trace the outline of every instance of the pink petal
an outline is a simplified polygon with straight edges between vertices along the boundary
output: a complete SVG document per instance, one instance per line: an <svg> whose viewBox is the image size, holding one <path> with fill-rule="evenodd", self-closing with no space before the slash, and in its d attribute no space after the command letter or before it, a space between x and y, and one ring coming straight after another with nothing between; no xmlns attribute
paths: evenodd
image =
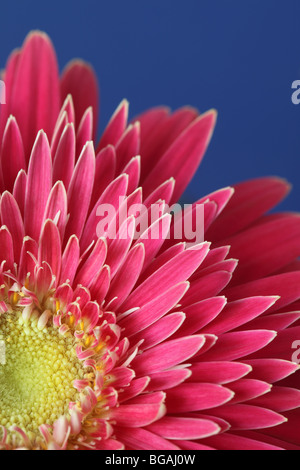
<svg viewBox="0 0 300 470"><path fill-rule="evenodd" d="M132 158L140 154L140 125L137 121L134 125L129 125L124 133L118 142L116 146L117 168L117 173L124 172L123 170Z"/></svg>
<svg viewBox="0 0 300 470"><path fill-rule="evenodd" d="M278 297L274 296L272 297L251 297L233 302L227 303L222 312L222 315L219 316L203 329L203 333L210 333L218 335L234 329L246 323L260 315L273 305L278 299Z"/></svg>
<svg viewBox="0 0 300 470"><path fill-rule="evenodd" d="M188 288L188 282L183 282L174 286L167 291L155 297L136 311L119 320L119 324L125 331L126 336L131 336L131 335L142 331L151 325L176 306Z"/></svg>
<svg viewBox="0 0 300 470"><path fill-rule="evenodd" d="M13 195L16 201L17 202L22 216L24 216L25 204L25 198L27 183L27 178L26 174L24 170L21 170L18 174L17 178L16 178L13 190Z"/></svg>
<svg viewBox="0 0 300 470"><path fill-rule="evenodd" d="M12 191L15 180L20 170L25 169L26 165L22 137L17 123L14 117L10 116L7 122L3 137L1 152L1 168L5 186L6 190Z"/></svg>
<svg viewBox="0 0 300 470"><path fill-rule="evenodd" d="M127 124L128 112L128 104L127 100L123 100L118 107L111 118L101 138L96 151L97 155L100 150L101 150L109 144L116 145L125 130Z"/></svg>
<svg viewBox="0 0 300 470"><path fill-rule="evenodd" d="M98 119L99 90L96 76L91 66L82 61L77 59L69 63L63 72L61 80L61 90L62 100L70 94L73 98L75 111L75 115L77 124L81 121L83 115L88 107L92 107L94 118L94 132L96 132ZM93 137L95 137L94 133Z"/></svg>
<svg viewBox="0 0 300 470"><path fill-rule="evenodd" d="M164 371L155 372L151 374L151 380L147 388L148 391L169 390L167 389L172 388L182 383L191 376L191 372L187 369L183 369L172 369Z"/></svg>
<svg viewBox="0 0 300 470"><path fill-rule="evenodd" d="M142 349L146 350L164 341L170 337L183 323L185 318L185 314L181 312L177 312L166 316L156 322L152 325L141 332L139 332L130 339L135 343L140 342L138 341L143 340Z"/></svg>
<svg viewBox="0 0 300 470"><path fill-rule="evenodd" d="M78 238L74 234L69 240L63 253L61 267L62 265L60 279L60 283L67 282L67 279L72 284L78 267L80 255L80 250Z"/></svg>
<svg viewBox="0 0 300 470"><path fill-rule="evenodd" d="M241 430L269 428L286 422L286 418L268 409L247 405L226 405L214 410L216 416L220 417L228 421L231 425L232 430Z"/></svg>
<svg viewBox="0 0 300 470"><path fill-rule="evenodd" d="M74 170L75 154L75 132L73 124L67 124L63 132L61 137L55 154L53 166L53 182L62 181L66 189L68 189L72 176Z"/></svg>
<svg viewBox="0 0 300 470"><path fill-rule="evenodd" d="M185 383L169 390L167 394L166 405L169 413L183 413L202 410L205 410L217 407L228 402L233 398L234 394L232 391L222 386L216 384L202 383Z"/></svg>
<svg viewBox="0 0 300 470"><path fill-rule="evenodd" d="M91 208L93 208L99 198L106 188L112 181L115 175L116 163L116 159L115 150L113 146L109 145L101 150L96 156L96 163L94 184L92 196L91 201Z"/></svg>
<svg viewBox="0 0 300 470"><path fill-rule="evenodd" d="M52 45L48 37L45 33L37 32L32 32L27 37L23 46L19 60L14 81L14 86L11 98L11 113L15 116L21 131L24 144L25 154L28 158L37 133L42 128L47 135L51 136L54 128L55 121L58 115L60 98L58 68L55 53Z"/></svg>
<svg viewBox="0 0 300 470"><path fill-rule="evenodd" d="M203 345L205 341L204 337L194 335L196 336L185 337L175 340L167 341L151 349L136 357L132 362L132 366L136 373L140 375L144 374L145 375L150 373L168 369L178 364L179 364L193 356Z"/></svg>
<svg viewBox="0 0 300 470"><path fill-rule="evenodd" d="M219 436L215 436L208 438L205 442L215 447L220 450L258 450L270 450L268 451L277 450L283 450L285 449L272 445L268 444L260 440L260 436L261 435L257 434L257 440L244 437L239 435L235 435L231 433L225 433Z"/></svg>
<svg viewBox="0 0 300 470"><path fill-rule="evenodd" d="M234 187L235 193L228 204L226 209L213 225L207 234L209 240L219 241L238 232L251 224L255 220L275 206L286 196L290 189L290 187L286 181L273 177L271 178L261 178L238 184Z"/></svg>
<svg viewBox="0 0 300 470"><path fill-rule="evenodd" d="M115 430L117 438L126 445L126 448L136 450L158 450L156 449L165 450L180 450L177 446L157 435L145 429L141 428L131 428L129 433L126 428L116 427Z"/></svg>
<svg viewBox="0 0 300 470"><path fill-rule="evenodd" d="M104 239L98 239L96 244L88 258L80 269L75 279L75 284L81 284L87 287L92 281L95 276L99 271L103 265L107 254L107 245Z"/></svg>
<svg viewBox="0 0 300 470"><path fill-rule="evenodd" d="M60 235L61 239L63 239L67 218L67 196L65 188L62 182L58 181L53 187L49 195L45 212L44 220L50 219L55 222L58 228Z"/></svg>
<svg viewBox="0 0 300 470"><path fill-rule="evenodd" d="M231 402L233 404L242 403L251 400L251 404L255 404L254 399L262 395L269 394L272 386L264 381L255 380L246 378L247 379L242 379L235 382L230 383L230 388L234 393L235 395Z"/></svg>
<svg viewBox="0 0 300 470"><path fill-rule="evenodd" d="M142 269L144 258L144 244L138 244L133 247L129 252L123 264L118 271L112 282L107 300L109 302L116 297L118 297L110 304L111 308L118 309L129 294L133 288L137 280Z"/></svg>
<svg viewBox="0 0 300 470"><path fill-rule="evenodd" d="M98 233L97 227L101 220L100 215L98 215L98 208L102 205L109 204L114 207L116 211L119 207L120 201L122 202L125 196L127 191L128 181L128 175L123 174L110 183L109 185L101 195L96 203L89 216L87 220L81 241L82 249L84 250L90 245L91 241L95 240L96 238L105 235L102 233Z"/></svg>
<svg viewBox="0 0 300 470"><path fill-rule="evenodd" d="M38 241L40 235L45 209L50 191L52 182L52 173L50 149L46 134L42 131L40 131L35 142L30 159L28 171L28 176L25 199L25 228L26 234Z"/></svg>
<svg viewBox="0 0 300 470"><path fill-rule="evenodd" d="M76 157L78 158L86 142L91 141L93 137L93 108L89 107L85 112L83 115L79 125L78 128L76 136Z"/></svg>
<svg viewBox="0 0 300 470"><path fill-rule="evenodd" d="M239 379L247 375L251 371L251 367L249 365L235 362L212 362L201 362L193 364L190 368L192 373L191 377L188 381L197 382L207 382L219 384L227 384L234 381Z"/></svg>
<svg viewBox="0 0 300 470"><path fill-rule="evenodd" d="M77 163L72 177L68 191L68 206L70 209L70 217L67 225L65 238L67 239L74 234L79 238L81 236L89 207L93 184L95 171L95 156L92 142L88 142L85 146ZM80 212L78 209L80 206Z"/></svg>
<svg viewBox="0 0 300 470"><path fill-rule="evenodd" d="M121 405L117 408L111 410L110 413L111 418L115 420L119 426L124 426L129 428L134 427L142 427L147 425L161 417L164 410L161 402L156 404L145 404Z"/></svg>
<svg viewBox="0 0 300 470"><path fill-rule="evenodd" d="M3 192L1 200L1 216L2 224L6 225L10 233L14 233L13 234L14 258L17 264L20 258L21 250L25 233L23 224L23 220L18 206L13 196L7 192Z"/></svg>
<svg viewBox="0 0 300 470"><path fill-rule="evenodd" d="M216 117L215 111L202 115L191 124L175 141L162 157L159 162L151 172L147 176L143 184L146 197L153 189L153 180L156 185L161 183L170 177L174 177L176 183L172 200L171 202L177 201L191 179L199 165L210 140L215 123Z"/></svg>
<svg viewBox="0 0 300 470"><path fill-rule="evenodd" d="M269 220L267 216L263 222L239 234L225 240L225 244L231 245L230 255L240 260L236 272L236 277L232 282L242 284L246 282L265 277L275 272L292 261L300 255L300 217L297 215L286 215L284 214L274 220ZM278 246L282 248L278 251Z"/></svg>
<svg viewBox="0 0 300 470"><path fill-rule="evenodd" d="M93 280L89 285L89 289L92 296L101 306L104 300L109 288L110 284L110 270L109 266L105 265L100 270Z"/></svg>
<svg viewBox="0 0 300 470"><path fill-rule="evenodd" d="M59 278L61 266L61 241L58 229L52 220L47 219L42 230L40 242L39 247L39 252L38 257L39 263L41 266L43 261L47 262L51 268L54 275L55 275L58 280Z"/></svg>
<svg viewBox="0 0 300 470"><path fill-rule="evenodd" d="M247 356L254 352L259 350L271 342L275 338L276 334L275 332L266 330L255 330L251 331L246 331L230 333L226 333L219 338L215 347L206 353L204 359L205 361L234 360Z"/></svg>
<svg viewBox="0 0 300 470"><path fill-rule="evenodd" d="M279 359L249 359L245 362L252 367L253 371L249 375L249 377L255 378L260 380L264 380L270 383L274 383L283 379L294 373L299 367L297 364Z"/></svg>
<svg viewBox="0 0 300 470"><path fill-rule="evenodd" d="M5 270L13 270L14 261L13 240L11 235L9 231L6 226L2 226L0 229L0 263L5 260L6 261L5 266Z"/></svg>
<svg viewBox="0 0 300 470"><path fill-rule="evenodd" d="M164 265L143 282L129 297L123 306L125 310L139 305L141 306L146 304L153 296L153 292L162 292L167 290L174 285L184 281L194 272L204 259L209 249L209 244L205 243L197 246L197 248L193 247L179 254Z"/></svg>
<svg viewBox="0 0 300 470"><path fill-rule="evenodd" d="M251 402L256 406L259 406L265 408L271 409L277 412L283 412L297 408L299 408L300 404L300 391L289 387L281 387L275 386L268 395L257 398Z"/></svg>
<svg viewBox="0 0 300 470"><path fill-rule="evenodd" d="M220 430L219 426L212 421L203 419L186 418L174 417L166 417L147 427L147 429L162 436L163 437L169 439L201 439L217 434Z"/></svg>
<svg viewBox="0 0 300 470"><path fill-rule="evenodd" d="M189 306L184 309L186 315L186 319L180 331L180 334L187 335L192 334L199 331L209 323L217 316L218 316L223 309L226 304L226 297L215 297L213 298L207 299L197 303Z"/></svg>
<svg viewBox="0 0 300 470"><path fill-rule="evenodd" d="M198 112L190 107L183 107L170 115L168 108L157 108L147 111L142 115L137 118L140 123L142 131L141 148L144 163L143 167L143 178L147 175L158 162L162 156L178 137L198 116ZM155 123L152 118L157 118Z"/></svg>

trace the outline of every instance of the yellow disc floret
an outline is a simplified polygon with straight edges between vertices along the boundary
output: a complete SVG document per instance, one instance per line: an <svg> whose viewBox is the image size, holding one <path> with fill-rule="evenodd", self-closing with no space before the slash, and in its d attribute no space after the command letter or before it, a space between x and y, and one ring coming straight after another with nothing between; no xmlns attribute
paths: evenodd
<svg viewBox="0 0 300 470"><path fill-rule="evenodd" d="M70 402L75 402L78 398L78 393L73 384L75 379L83 379L85 372L82 364L77 358L74 345L74 335L62 336L57 329L52 326L46 326L41 330L38 326L38 319L33 317L25 322L20 312L14 312L0 315L0 340L5 346L5 359L4 364L0 364L0 424L7 429L13 426L20 427L33 441L39 434L39 426L43 424L52 425L61 415L68 415Z"/></svg>

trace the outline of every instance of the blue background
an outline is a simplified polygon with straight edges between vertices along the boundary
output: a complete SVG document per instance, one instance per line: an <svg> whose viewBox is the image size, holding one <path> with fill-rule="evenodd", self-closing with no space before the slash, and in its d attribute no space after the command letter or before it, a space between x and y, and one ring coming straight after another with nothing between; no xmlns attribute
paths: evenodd
<svg viewBox="0 0 300 470"><path fill-rule="evenodd" d="M43 29L50 35L57 50L60 69L73 57L82 57L93 64L101 83L101 109L100 130L104 127L111 114L124 96L130 101L132 117L146 108L165 103L174 109L187 103L204 111L213 107L218 109L219 117L214 137L201 167L185 195L185 201L189 202L215 189L252 177L267 175L280 175L293 183L294 189L282 209L300 210L300 183L299 179L300 161L300 107L291 103L291 83L300 78L300 0L119 0L95 1L87 0L80 2L65 0L48 2L28 1L1 2L0 65L4 67L9 51L21 45L26 34L32 29Z"/></svg>

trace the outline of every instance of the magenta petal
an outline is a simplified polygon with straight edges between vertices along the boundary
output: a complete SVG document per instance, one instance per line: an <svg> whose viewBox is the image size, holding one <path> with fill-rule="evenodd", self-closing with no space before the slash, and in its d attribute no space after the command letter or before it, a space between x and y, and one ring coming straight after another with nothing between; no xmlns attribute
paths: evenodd
<svg viewBox="0 0 300 470"><path fill-rule="evenodd" d="M142 427L148 425L152 422L158 419L161 415L163 411L163 406L160 402L156 404L137 404L129 405L123 404L116 408L110 411L112 419L116 420L117 424L123 426L130 428L133 427Z"/></svg>
<svg viewBox="0 0 300 470"><path fill-rule="evenodd" d="M277 412L283 412L297 408L299 408L300 404L300 391L289 387L282 387L276 386L272 388L270 393L264 396L252 400L252 404L265 408L271 409Z"/></svg>
<svg viewBox="0 0 300 470"><path fill-rule="evenodd" d="M13 195L15 199L18 204L21 214L24 218L25 204L25 198L27 183L27 176L24 170L21 170L18 174L18 175L15 181L13 189Z"/></svg>
<svg viewBox="0 0 300 470"><path fill-rule="evenodd" d="M97 147L96 153L97 153L109 144L116 145L126 128L128 116L128 104L127 100L123 100L118 107L111 118L103 134Z"/></svg>
<svg viewBox="0 0 300 470"><path fill-rule="evenodd" d="M188 249L173 258L150 276L131 294L123 306L126 310L138 305L143 305L153 297L153 292L167 290L171 287L189 278L189 277L201 263L207 254L209 249L209 244L204 243L195 247Z"/></svg>
<svg viewBox="0 0 300 470"><path fill-rule="evenodd" d="M228 402L233 398L234 394L232 391L220 385L205 383L191 383L182 384L168 391L166 401L166 405L169 413L183 413L195 411L206 410L223 405Z"/></svg>
<svg viewBox="0 0 300 470"><path fill-rule="evenodd" d="M129 252L123 264L118 271L115 276L112 282L107 300L107 302L113 301L111 300L115 298L115 300L110 304L110 308L118 309L122 304L133 288L138 278L143 266L144 258L145 253L143 244L138 244L133 247Z"/></svg>
<svg viewBox="0 0 300 470"><path fill-rule="evenodd" d="M196 353L203 345L205 341L204 337L194 335L196 336L185 337L175 340L167 341L143 353L142 355L138 356L133 360L132 365L137 374L144 375L162 370L168 369L188 359Z"/></svg>
<svg viewBox="0 0 300 470"><path fill-rule="evenodd" d="M165 417L157 422L150 425L147 429L160 435L165 438L170 439L202 439L214 435L218 433L220 429L217 424L212 421L203 419L185 418L177 417Z"/></svg>
<svg viewBox="0 0 300 470"><path fill-rule="evenodd" d="M176 312L165 316L152 325L141 332L136 334L131 337L131 341L138 342L143 339L142 349L146 350L166 340L178 330L184 321L185 317L185 314L181 312Z"/></svg>
<svg viewBox="0 0 300 470"><path fill-rule="evenodd" d="M52 174L50 148L46 134L42 131L40 131L33 147L28 170L28 176L25 199L25 228L26 234L38 241L40 235L42 222L44 217L44 213L51 187L52 181Z"/></svg>
<svg viewBox="0 0 300 470"><path fill-rule="evenodd" d="M219 241L236 233L248 226L262 215L268 211L282 200L286 196L290 189L290 187L286 181L278 178L261 178L252 180L234 186L235 192L226 209L212 226L208 233L208 239Z"/></svg>
<svg viewBox="0 0 300 470"><path fill-rule="evenodd" d="M6 190L12 191L14 183L19 171L26 168L26 164L23 143L21 134L17 123L14 117L11 115L7 122L3 137L1 152L1 168L4 182Z"/></svg>
<svg viewBox="0 0 300 470"><path fill-rule="evenodd" d="M116 145L117 169L117 173L123 172L123 170L132 158L140 154L140 125L137 121L134 125L129 125L128 127Z"/></svg>
<svg viewBox="0 0 300 470"><path fill-rule="evenodd" d="M148 386L147 385L147 390L150 391L167 390L176 386L182 383L191 376L190 370L182 368L178 369L174 368L166 371L162 371L151 373L151 380Z"/></svg>
<svg viewBox="0 0 300 470"><path fill-rule="evenodd" d="M285 450L283 448L263 442L259 434L256 434L256 439L250 439L243 436L237 435L230 433L225 433L225 434L214 436L205 440L206 443L215 447L220 450L241 450L245 451L250 450L257 450L255 451L267 450L271 451L278 450Z"/></svg>
<svg viewBox="0 0 300 470"><path fill-rule="evenodd" d="M63 132L61 137L55 154L53 166L53 182L62 181L66 189L69 189L69 184L71 180L74 169L75 157L75 132L73 124L67 124Z"/></svg>
<svg viewBox="0 0 300 470"><path fill-rule="evenodd" d="M2 224L4 224L13 235L14 258L16 262L19 262L23 240L25 234L23 222L21 214L18 206L13 196L7 192L3 192L1 200L1 218Z"/></svg>
<svg viewBox="0 0 300 470"><path fill-rule="evenodd" d="M57 226L62 240L64 235L67 218L67 196L65 188L62 182L58 181L53 187L49 195L45 212L44 220L49 219L54 220Z"/></svg>
<svg viewBox="0 0 300 470"><path fill-rule="evenodd" d="M265 277L277 271L295 259L300 255L300 217L297 215L280 215L274 220L267 217L259 224L245 231L225 240L225 244L231 245L230 255L235 258L239 259L239 264L236 271L236 278L233 279L233 284L240 284L257 279ZM278 246L282 247L278 252Z"/></svg>
<svg viewBox="0 0 300 470"><path fill-rule="evenodd" d="M99 92L97 80L91 66L80 60L74 60L68 64L63 73L61 80L61 93L63 99L70 94L73 97L77 126L81 120L83 115L88 107L92 107L94 118L94 132L96 132L98 120L98 114ZM94 133L92 137L96 137Z"/></svg>
<svg viewBox="0 0 300 470"><path fill-rule="evenodd" d="M74 234L68 241L68 242L63 253L62 260L62 266L60 278L60 283L68 282L73 283L74 278L78 267L80 255L80 250L78 238Z"/></svg>
<svg viewBox="0 0 300 470"><path fill-rule="evenodd" d="M175 141L162 157L159 162L146 178L143 185L146 196L153 190L153 180L156 185L173 176L176 182L172 202L177 201L181 195L194 174L202 158L210 140L216 120L216 114L213 110L201 116L190 125Z"/></svg>
<svg viewBox="0 0 300 470"><path fill-rule="evenodd" d="M93 191L91 199L91 208L93 208L101 195L106 188L111 182L115 178L116 160L115 150L113 146L109 145L96 155L96 163L94 184Z"/></svg>
<svg viewBox="0 0 300 470"><path fill-rule="evenodd" d="M121 440L126 446L126 448L136 450L180 450L180 448L170 442L155 434L145 429L141 428L130 428L130 432L125 428L117 427L116 432L117 438Z"/></svg>
<svg viewBox="0 0 300 470"><path fill-rule="evenodd" d="M249 355L254 352L259 350L275 339L276 335L275 331L261 330L254 330L250 331L245 331L229 333L220 336L215 347L206 353L205 354L204 361L210 360L214 361L223 360L227 361L242 358Z"/></svg>
<svg viewBox="0 0 300 470"><path fill-rule="evenodd" d="M154 295L154 298L140 308L121 319L119 321L120 326L125 329L126 336L130 336L139 332L140 332L151 325L176 306L188 288L188 282L183 282L174 286L165 292L158 296Z"/></svg>
<svg viewBox="0 0 300 470"><path fill-rule="evenodd" d="M104 265L89 285L89 289L91 294L93 298L95 298L99 305L102 305L107 293L110 286L110 270L109 266L105 265Z"/></svg>
<svg viewBox="0 0 300 470"><path fill-rule="evenodd" d="M79 157L86 142L91 141L93 137L93 108L89 107L85 112L83 115L79 125L78 128L76 136L76 158L78 158Z"/></svg>
<svg viewBox="0 0 300 470"><path fill-rule="evenodd" d="M95 171L95 156L92 142L88 142L85 146L77 163L72 177L68 191L68 206L70 211L70 217L67 224L65 237L67 239L74 234L79 238L81 236L89 207L92 190ZM80 207L80 211L76 209Z"/></svg>
<svg viewBox="0 0 300 470"><path fill-rule="evenodd" d="M269 428L286 422L286 418L279 414L267 409L248 405L226 405L214 410L212 410L211 413L226 420L231 423L232 430L241 430Z"/></svg>
<svg viewBox="0 0 300 470"><path fill-rule="evenodd" d="M278 299L278 297L251 297L233 302L227 303L222 312L222 315L219 316L203 329L203 333L210 333L218 335L234 329L246 323L260 315L273 305Z"/></svg>
<svg viewBox="0 0 300 470"><path fill-rule="evenodd" d="M201 382L207 382L219 384L227 384L234 381L239 379L245 376L251 372L251 366L242 363L234 362L212 362L202 362L194 363L190 368L192 373L191 377L188 381Z"/></svg>
<svg viewBox="0 0 300 470"><path fill-rule="evenodd" d="M295 372L299 367L297 364L287 361L279 359L272 359L256 359L246 360L246 363L252 367L253 371L249 375L249 377L256 378L260 380L264 380L270 383L274 383L279 381L287 377Z"/></svg>
<svg viewBox="0 0 300 470"><path fill-rule="evenodd" d="M2 263L5 259L5 269L7 270L11 270L13 269L14 261L13 240L11 235L9 231L6 226L2 226L0 229L0 263Z"/></svg>
<svg viewBox="0 0 300 470"><path fill-rule="evenodd" d="M47 219L42 230L39 247L38 260L41 266L43 261L47 262L51 268L54 275L55 275L58 280L59 278L61 266L61 241L58 229L52 220Z"/></svg>
<svg viewBox="0 0 300 470"><path fill-rule="evenodd" d="M58 69L55 53L52 45L47 35L40 32L33 32L28 35L22 49L14 79L14 86L11 98L11 113L15 116L21 131L24 143L25 155L29 158L31 148L39 130L43 129L47 135L51 137L59 110L59 103L60 99Z"/></svg>
<svg viewBox="0 0 300 470"><path fill-rule="evenodd" d="M96 244L88 258L80 269L75 279L75 284L81 284L87 287L92 281L95 276L101 268L105 260L107 253L107 246L106 241L102 239L98 239Z"/></svg>

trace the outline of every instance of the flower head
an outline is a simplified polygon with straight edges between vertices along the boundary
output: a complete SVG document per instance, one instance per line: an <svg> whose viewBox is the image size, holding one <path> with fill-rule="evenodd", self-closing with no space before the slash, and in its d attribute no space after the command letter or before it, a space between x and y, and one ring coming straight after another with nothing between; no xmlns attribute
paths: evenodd
<svg viewBox="0 0 300 470"><path fill-rule="evenodd" d="M59 449L293 449L300 445L295 426L299 415L300 393L297 389L297 364L291 362L291 345L299 336L300 273L297 258L300 254L300 218L294 214L264 215L287 195L290 186L279 178L263 178L220 190L198 201L189 208L189 217L195 219L198 204L202 204L205 242L190 244L184 233L179 241L174 235L180 222L168 212L168 207L179 199L195 172L207 148L216 120L215 110L199 115L196 110L186 107L172 113L165 107L152 109L128 124L128 102L123 101L112 117L99 142L95 143L98 102L97 82L91 67L80 61L71 62L59 80L55 54L47 35L36 32L29 35L22 48L11 55L5 71L6 105L1 107L0 124L1 153L0 306L0 340L5 343L6 361L0 368L0 449ZM113 207L114 215L107 224L100 223L99 207ZM160 208L153 219L151 209L154 204ZM143 206L139 215L130 209Z"/></svg>

